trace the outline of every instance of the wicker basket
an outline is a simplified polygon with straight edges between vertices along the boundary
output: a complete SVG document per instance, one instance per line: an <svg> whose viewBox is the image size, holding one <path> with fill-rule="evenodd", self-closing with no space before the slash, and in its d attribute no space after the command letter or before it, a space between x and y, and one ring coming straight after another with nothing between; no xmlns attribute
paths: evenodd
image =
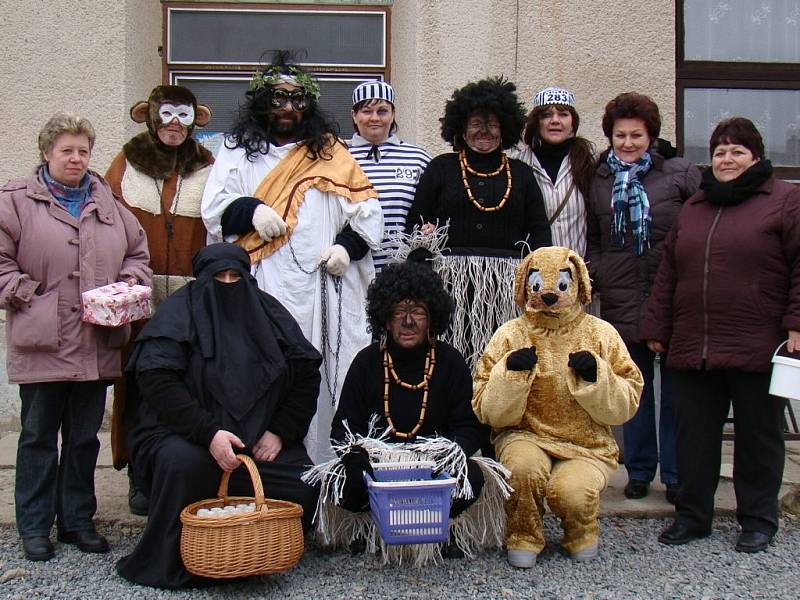
<svg viewBox="0 0 800 600"><path fill-rule="evenodd" d="M195 575L218 579L233 578L282 572L290 569L298 563L304 551L304 545L301 521L303 510L298 504L282 500L265 499L261 479L255 464L249 456L237 455L238 459L245 465L253 482L255 497L228 497L227 492L230 473L226 472L222 475L217 498L195 502L184 508L180 515L182 530L180 547L182 560L187 570ZM196 516L198 510L234 504L247 503L255 501L255 511L214 518Z"/></svg>

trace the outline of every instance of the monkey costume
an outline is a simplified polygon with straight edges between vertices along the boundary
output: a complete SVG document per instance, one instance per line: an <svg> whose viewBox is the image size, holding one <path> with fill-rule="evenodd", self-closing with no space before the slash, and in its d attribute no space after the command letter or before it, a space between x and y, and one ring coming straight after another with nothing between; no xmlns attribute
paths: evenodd
<svg viewBox="0 0 800 600"><path fill-rule="evenodd" d="M208 107L198 103L193 93L185 87L161 85L153 89L147 101L139 101L129 110L132 121L147 124L147 130L129 140L112 162L106 174L106 178L115 195L137 218L147 234L153 272L153 300L155 308L168 295L184 284L192 274L191 258L206 243L206 233L200 214L200 201L213 159L211 153L190 136L194 126L202 127L210 121L211 113ZM120 470L128 462L127 431L138 397L133 379L124 377L115 383L112 425L112 451L114 466ZM170 129L178 133L171 141L180 141L177 145L163 142L159 132ZM131 338L132 340L144 324L139 323ZM127 359L128 349L124 349L123 362Z"/></svg>
<svg viewBox="0 0 800 600"><path fill-rule="evenodd" d="M583 259L565 247L546 247L535 250L522 261L516 272L514 290L516 304L525 310L524 314L502 325L493 336L479 362L474 380L473 408L481 421L491 426L498 460L512 472L510 483L515 491L506 503L507 524L506 541L509 562L516 567L532 567L545 544L542 518L546 503L560 520L565 533L561 544L575 560L589 560L597 555L599 495L618 466L618 449L609 426L622 424L635 414L644 380L616 330L609 324L584 312L582 305L591 302L590 281Z"/></svg>

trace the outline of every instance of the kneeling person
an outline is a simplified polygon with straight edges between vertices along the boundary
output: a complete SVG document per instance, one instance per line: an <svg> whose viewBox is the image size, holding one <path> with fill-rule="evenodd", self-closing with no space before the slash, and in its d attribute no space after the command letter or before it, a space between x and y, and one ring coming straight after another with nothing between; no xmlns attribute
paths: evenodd
<svg viewBox="0 0 800 600"><path fill-rule="evenodd" d="M562 545L574 560L588 560L597 556L599 495L618 466L618 449L609 426L622 424L635 414L644 381L616 330L609 324L586 313L581 305L591 302L590 281L583 259L565 247L540 248L526 257L517 269L514 288L515 300L525 313L498 328L476 368L473 406L480 420L493 428L492 438L499 459L512 473L511 484L515 491L505 505L508 523L506 538L509 563L516 567L531 568L545 544L542 519L546 503L560 519L564 534Z"/></svg>
<svg viewBox="0 0 800 600"><path fill-rule="evenodd" d="M376 462L431 460L440 466L447 461L450 466L443 468L459 481L450 511L452 543L445 548L445 557L460 557L490 543L491 533L483 532L473 537L452 534L459 522L451 521L489 494L501 494L496 504L499 508L505 486L499 465L487 459L468 460L488 438L488 429L479 422L471 407L472 387L470 372L462 355L450 345L435 338L448 327L453 310L453 301L444 288L440 277L425 263L410 261L386 266L369 288L367 314L372 332L382 332L382 340L364 348L355 357L346 377L332 428L332 439L342 458L321 467L322 471L339 469L346 477L340 492L321 496L320 515L336 506L355 513L367 511L369 507L367 489L362 476ZM324 516L317 524L325 542L346 544L359 538L358 527L327 527ZM367 545L373 550L378 541L367 517ZM497 542L501 543L503 515L494 515ZM333 530L352 533L352 539L336 539Z"/></svg>
<svg viewBox="0 0 800 600"><path fill-rule="evenodd" d="M319 385L321 356L303 336L296 322L276 299L259 290L250 272L248 253L233 244L219 243L200 250L192 261L196 279L167 298L139 336L128 368L135 370L142 397L138 421L130 435L131 453L137 467L137 482L150 497L149 520L134 552L117 563L118 574L137 584L173 588L196 583L181 562L179 547L181 531L179 512L191 502L215 497L222 471L233 471L238 466L237 451L254 457L268 497L296 502L304 508L304 528L309 526L316 501L316 490L299 479L311 462L302 442L315 411ZM252 486L244 468L232 474L228 488L231 495L252 495Z"/></svg>

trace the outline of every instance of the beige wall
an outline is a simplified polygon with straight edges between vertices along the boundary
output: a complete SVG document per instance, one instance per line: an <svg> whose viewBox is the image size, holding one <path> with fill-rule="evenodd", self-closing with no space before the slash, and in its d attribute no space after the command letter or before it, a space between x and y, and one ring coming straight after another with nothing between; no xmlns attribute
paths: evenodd
<svg viewBox="0 0 800 600"><path fill-rule="evenodd" d="M674 2L644 1L645 10L631 11L628 4L614 0L518 0L394 0L392 8L392 82L398 93L398 114L401 136L437 154L447 149L439 136L438 119L451 92L471 80L502 73L518 84L522 100L528 105L535 92L548 85L566 86L576 94L582 133L603 148L606 144L599 125L604 103L620 92L634 90L652 95L662 110L663 136L675 140ZM37 161L36 134L43 123L55 110L69 110L89 116L99 132L92 167L103 172L123 142L141 129L128 119L128 108L160 81L161 3L157 0L53 0L30 2L0 0L4 20L0 31L7 53L0 65L0 116L7 129L6 139L14 142L0 145L0 182L28 172Z"/></svg>
<svg viewBox="0 0 800 600"><path fill-rule="evenodd" d="M146 96L150 89L161 81L161 65L157 50L161 42L161 6L158 0L38 0L27 2L0 0L0 12L3 16L0 34L5 52L0 64L0 118L5 128L4 143L0 145L0 182L28 173L38 161L36 139L40 128L50 115L60 110L73 112L89 117L97 131L97 140L91 167L103 173L121 144L138 128L128 118L128 110L135 100Z"/></svg>
<svg viewBox="0 0 800 600"><path fill-rule="evenodd" d="M663 121L662 136L675 141L674 1L644 0L634 13L629 4L612 0L518 0L395 0L392 10L392 82L399 94L398 109L402 137L420 144L435 155L447 148L440 138L438 120L452 91L471 80L502 74L518 84L522 101L528 106L537 90L550 85L564 86L575 93L581 121L580 133L603 149L607 144L599 124L605 103L620 92L637 91L650 95L660 106Z"/></svg>

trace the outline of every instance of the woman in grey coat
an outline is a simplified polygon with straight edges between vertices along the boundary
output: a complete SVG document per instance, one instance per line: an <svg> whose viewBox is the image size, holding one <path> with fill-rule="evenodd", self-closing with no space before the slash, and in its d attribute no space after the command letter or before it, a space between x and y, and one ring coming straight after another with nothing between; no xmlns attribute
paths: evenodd
<svg viewBox="0 0 800 600"><path fill-rule="evenodd" d="M21 403L21 429L18 446L15 492L16 521L26 558L39 561L52 559L54 552L49 536L53 521L57 520L59 541L77 545L83 552L108 552L108 541L96 532L92 519L95 512L94 474L99 448L97 434L103 418L107 385L120 374L120 349L129 334L129 327L106 328L81 321L81 292L119 281L149 284L151 276L146 236L135 217L116 200L104 179L88 169L96 133L88 120L60 113L50 118L38 136L42 162L29 177L11 180L0 191L0 306L7 311L7 369L10 383L19 384ZM61 452L59 457L57 442L61 432Z"/></svg>

